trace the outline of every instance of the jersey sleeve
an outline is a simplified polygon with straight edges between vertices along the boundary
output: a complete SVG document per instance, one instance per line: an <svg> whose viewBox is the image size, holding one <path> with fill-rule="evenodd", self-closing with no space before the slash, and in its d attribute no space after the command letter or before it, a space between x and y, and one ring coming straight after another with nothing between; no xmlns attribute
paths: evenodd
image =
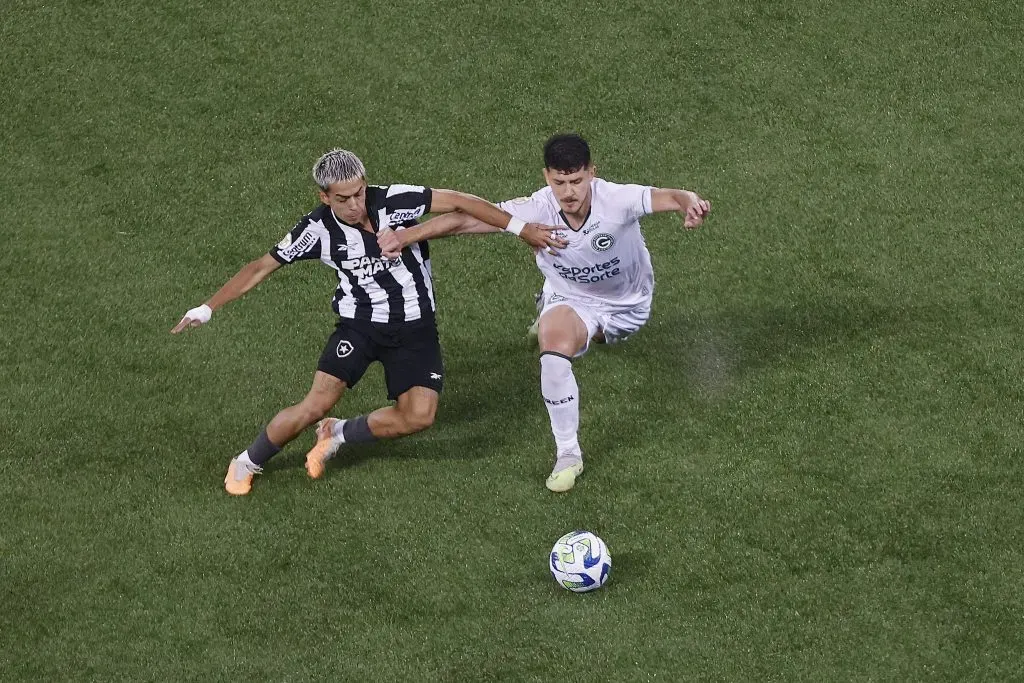
<svg viewBox="0 0 1024 683"><path fill-rule="evenodd" d="M632 222L646 215L653 213L651 192L653 188L649 186L634 184L622 184L606 183L612 197L612 205L624 222Z"/></svg>
<svg viewBox="0 0 1024 683"><path fill-rule="evenodd" d="M513 216L528 223L546 223L544 205L539 199L534 196L526 196L500 202L496 205Z"/></svg>
<svg viewBox="0 0 1024 683"><path fill-rule="evenodd" d="M306 216L297 223L268 253L281 264L289 264L299 260L316 259L320 257L320 243L323 230L322 222L312 220L311 216Z"/></svg>
<svg viewBox="0 0 1024 683"><path fill-rule="evenodd" d="M385 225L394 229L411 225L431 210L432 194L431 188L420 186L396 184L388 186L383 204L384 216L380 217L387 219L378 221L382 227Z"/></svg>

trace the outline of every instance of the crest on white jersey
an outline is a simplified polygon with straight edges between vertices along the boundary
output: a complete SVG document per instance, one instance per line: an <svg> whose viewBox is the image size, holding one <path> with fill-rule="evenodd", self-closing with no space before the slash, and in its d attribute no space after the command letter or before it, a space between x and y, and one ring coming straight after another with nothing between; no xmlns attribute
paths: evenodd
<svg viewBox="0 0 1024 683"><path fill-rule="evenodd" d="M594 236L591 241L591 245L594 250L601 252L606 251L614 245L615 240L610 234L604 233L599 233Z"/></svg>

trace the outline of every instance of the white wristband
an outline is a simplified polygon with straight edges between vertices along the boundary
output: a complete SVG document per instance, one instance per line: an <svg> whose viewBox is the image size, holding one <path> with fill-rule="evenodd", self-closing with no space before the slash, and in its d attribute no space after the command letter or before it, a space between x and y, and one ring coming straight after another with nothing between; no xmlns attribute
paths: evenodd
<svg viewBox="0 0 1024 683"><path fill-rule="evenodd" d="M505 231L517 236L519 236L525 227L527 222L515 217L512 217L506 226Z"/></svg>
<svg viewBox="0 0 1024 683"><path fill-rule="evenodd" d="M201 306L190 309L185 315L185 318L187 318L198 321L205 324L212 318L212 310L207 304L202 304Z"/></svg>

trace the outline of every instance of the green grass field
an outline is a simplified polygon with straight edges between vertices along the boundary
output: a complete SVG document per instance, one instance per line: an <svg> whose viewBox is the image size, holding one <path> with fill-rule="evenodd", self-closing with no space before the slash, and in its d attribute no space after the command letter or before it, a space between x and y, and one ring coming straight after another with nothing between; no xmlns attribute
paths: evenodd
<svg viewBox="0 0 1024 683"><path fill-rule="evenodd" d="M1024 484L1022 412L1024 256L1020 219L1024 173L1024 7L1012 2L673 2L669 0L489 3L431 0L344 3L3 1L0 29L0 230L3 236L0 322L0 680L680 681L1024 680ZM540 280L525 246L499 236L436 241L432 251L447 376L437 425L418 437L351 450L319 482L309 482L300 463L313 435L302 436L277 457L244 500L222 492L224 468L278 409L304 396L331 322L332 272L316 263L287 268L190 335L173 338L167 331L247 261L264 253L316 201L308 170L322 151L340 145L360 153L374 181L421 183L505 200L539 187L543 139L565 129L588 136L605 179L696 189L715 204L707 225L685 233L674 215L644 219L659 284L651 323L623 347L597 348L577 365L588 470L572 493L556 497L542 486L554 455L534 352L524 337ZM581 597L559 589L546 570L553 540L578 526L601 534L615 557L610 584ZM338 417L363 413L384 403L382 372L375 368L335 410Z"/></svg>

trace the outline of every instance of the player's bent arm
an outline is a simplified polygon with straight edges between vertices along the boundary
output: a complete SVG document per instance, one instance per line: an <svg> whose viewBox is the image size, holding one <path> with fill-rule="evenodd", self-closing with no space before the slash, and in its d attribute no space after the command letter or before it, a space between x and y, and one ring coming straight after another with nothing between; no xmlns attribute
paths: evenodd
<svg viewBox="0 0 1024 683"><path fill-rule="evenodd" d="M209 321L213 311L240 297L264 280L282 265L268 253L260 258L245 265L212 296L203 305L189 310L181 320L170 332L177 333L192 327L196 327Z"/></svg>
<svg viewBox="0 0 1024 683"><path fill-rule="evenodd" d="M685 212L700 199L695 193L685 190L679 189L653 188L651 191L651 205L653 213L673 211L678 211Z"/></svg>
<svg viewBox="0 0 1024 683"><path fill-rule="evenodd" d="M685 228L695 228L701 225L711 208L711 204L692 191L679 189L651 188L651 205L652 213L674 211L682 214Z"/></svg>

